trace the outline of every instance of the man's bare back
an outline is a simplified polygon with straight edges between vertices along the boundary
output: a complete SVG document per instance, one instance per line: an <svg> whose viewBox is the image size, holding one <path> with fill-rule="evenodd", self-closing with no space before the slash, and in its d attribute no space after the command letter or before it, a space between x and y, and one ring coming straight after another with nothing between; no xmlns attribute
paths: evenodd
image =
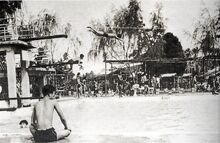
<svg viewBox="0 0 220 143"><path fill-rule="evenodd" d="M44 99L42 100L36 104L34 108L36 116L37 122L37 129L42 130L44 130L52 127L53 116L55 105L54 105L55 103L49 99Z"/></svg>
<svg viewBox="0 0 220 143"><path fill-rule="evenodd" d="M54 96L55 89L53 86L47 85L45 87L44 85L42 92L43 92L44 98L40 101L34 105L31 121L30 131L34 137L35 141L53 141L61 139L65 137L69 136L69 135L71 131L68 127L65 119L61 109L60 109L59 105L56 100L53 100ZM60 119L64 126L64 130L63 130L57 132L52 126L54 108L58 115L59 115Z"/></svg>

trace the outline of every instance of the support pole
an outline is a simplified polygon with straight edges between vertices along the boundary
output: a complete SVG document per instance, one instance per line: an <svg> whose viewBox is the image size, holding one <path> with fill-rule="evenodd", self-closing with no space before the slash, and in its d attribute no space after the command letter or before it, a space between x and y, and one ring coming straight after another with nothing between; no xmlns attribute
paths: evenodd
<svg viewBox="0 0 220 143"><path fill-rule="evenodd" d="M107 72L106 73L107 68L106 57L105 55L105 97L107 93L107 74L106 76Z"/></svg>
<svg viewBox="0 0 220 143"><path fill-rule="evenodd" d="M15 56L15 52L13 48L9 48L6 52L6 56L7 70L8 87L8 94L9 98L15 98L17 97L16 90L16 69ZM17 107L17 101L10 101L9 106L12 107Z"/></svg>
<svg viewBox="0 0 220 143"><path fill-rule="evenodd" d="M22 94L21 92L21 97L30 97L30 85L28 72L26 67L30 64L29 63L28 61L22 61L21 68L21 90ZM24 101L23 99L22 104L24 105L28 104L28 100L26 100Z"/></svg>

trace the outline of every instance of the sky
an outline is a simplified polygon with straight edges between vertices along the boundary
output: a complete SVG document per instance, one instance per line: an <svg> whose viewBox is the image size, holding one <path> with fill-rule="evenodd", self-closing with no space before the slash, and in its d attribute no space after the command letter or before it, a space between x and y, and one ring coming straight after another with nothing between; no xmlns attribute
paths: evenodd
<svg viewBox="0 0 220 143"><path fill-rule="evenodd" d="M112 7L119 8L122 6L128 6L129 0L23 0L25 11L30 15L36 15L40 10L44 9L48 9L48 11L56 13L60 23L65 23L69 22L72 26L73 35L77 35L81 39L82 43L79 53L86 55L91 46L92 35L87 31L86 27L90 24L91 20L97 19L102 21L107 14L111 14ZM217 7L220 7L220 2L217 0L140 0L142 9L142 15L146 24L148 24L150 17L150 13L154 10L156 2L162 2L163 6L163 16L168 20L164 23L168 26L166 32L171 32L178 37L184 49L193 48L189 38L185 34L184 36L184 31L192 31L194 23L199 19L199 15L202 8L208 8L212 15L216 13ZM96 73L100 73L104 66L102 59L95 61L88 60L87 57L84 61L84 72L88 72L92 70ZM56 57L60 57L66 49L67 45L63 45L62 42L63 39L57 39L58 46L56 56Z"/></svg>

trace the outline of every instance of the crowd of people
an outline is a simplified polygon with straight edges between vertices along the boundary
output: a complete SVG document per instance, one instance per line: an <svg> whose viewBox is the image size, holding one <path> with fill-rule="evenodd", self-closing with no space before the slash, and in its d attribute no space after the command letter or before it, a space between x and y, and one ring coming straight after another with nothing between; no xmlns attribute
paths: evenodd
<svg viewBox="0 0 220 143"><path fill-rule="evenodd" d="M160 87L160 79L154 75L152 77L145 73L139 73L131 75L126 74L119 72L121 73L110 75L112 76L108 76L106 80L103 78L100 79L98 78L87 79L84 75L83 77L80 73L77 73L75 80L77 81L72 83L75 88L71 88L72 92L70 93L77 93L75 94L78 98L81 96L85 96L89 97L92 96L96 97L98 96L102 96L106 94L114 96L115 95L119 95L119 97L121 97L125 95L128 96L132 96L139 93L146 94L150 93L155 94L156 94L157 89L158 91Z"/></svg>
<svg viewBox="0 0 220 143"><path fill-rule="evenodd" d="M167 81L161 80L161 76L151 75L141 72L137 72L136 74L130 75L119 72L120 73L110 75L106 79L102 77L103 78L95 78L89 79L79 73L76 76L76 82L73 82L73 88L71 88L71 94L76 95L78 98L82 96L89 97L93 97L109 95L110 96L118 95L119 97L126 96L131 96L141 94L147 95L148 94L152 95L153 94L157 94L162 91L165 92L178 92L178 89L181 89L181 86L177 85L179 84L176 77L173 83L173 79L170 80L172 81L166 80ZM214 78L210 78L210 80L206 83L197 81L197 77L195 76L192 80L191 82L185 83L183 84L192 84L189 86L184 86L186 87L190 87L190 88L192 92L192 88L199 92L200 91L211 91L209 90L202 90L202 88L206 88L205 89L209 88L214 92L219 92L219 75Z"/></svg>

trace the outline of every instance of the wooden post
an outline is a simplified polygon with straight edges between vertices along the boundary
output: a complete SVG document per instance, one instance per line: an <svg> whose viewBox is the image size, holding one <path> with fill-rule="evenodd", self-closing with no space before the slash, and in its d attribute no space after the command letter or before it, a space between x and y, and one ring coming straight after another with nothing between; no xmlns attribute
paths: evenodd
<svg viewBox="0 0 220 143"><path fill-rule="evenodd" d="M28 68L30 63L29 60L30 59L29 56L28 51L25 51L23 50L22 49L20 58L21 62L21 97L30 97L30 84L29 75L27 69ZM29 103L29 101L27 100L23 100L22 103L24 105Z"/></svg>
<svg viewBox="0 0 220 143"><path fill-rule="evenodd" d="M26 67L28 66L29 62L27 61L22 61L21 68L21 90L22 94L21 92L21 97L30 97L30 86L29 77ZM23 105L26 104L23 100L22 103Z"/></svg>
<svg viewBox="0 0 220 143"><path fill-rule="evenodd" d="M105 89L105 97L107 94L107 74L106 69L107 71L107 64L105 60L105 82L104 87L105 85L104 89L105 87L104 91ZM106 61L106 58L105 59Z"/></svg>
<svg viewBox="0 0 220 143"><path fill-rule="evenodd" d="M49 84L47 82L47 75L43 75L43 85Z"/></svg>
<svg viewBox="0 0 220 143"><path fill-rule="evenodd" d="M7 71L8 87L8 92L9 98L15 98L17 97L16 90L16 69L15 56L15 52L13 48L8 48L10 49L6 50L6 55ZM17 107L17 101L10 101L9 106L12 107Z"/></svg>

